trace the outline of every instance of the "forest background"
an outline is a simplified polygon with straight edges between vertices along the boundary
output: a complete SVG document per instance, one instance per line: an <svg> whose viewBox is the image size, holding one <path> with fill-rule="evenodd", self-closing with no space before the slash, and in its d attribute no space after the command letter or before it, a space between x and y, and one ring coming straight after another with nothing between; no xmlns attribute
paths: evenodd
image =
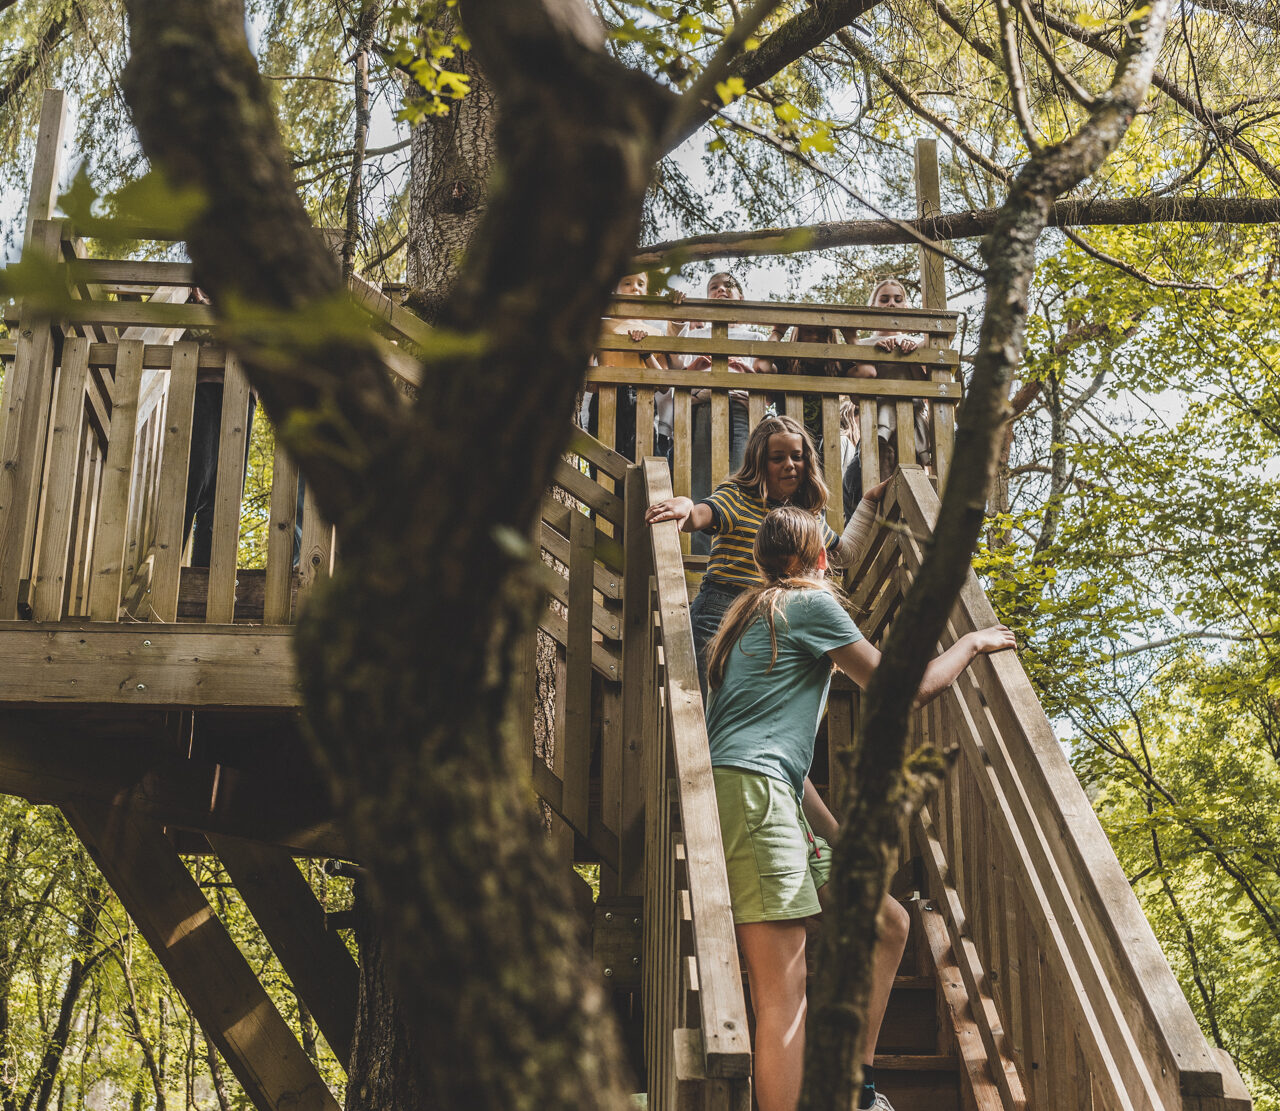
<svg viewBox="0 0 1280 1111"><path fill-rule="evenodd" d="M1049 230L1042 239L1027 340L978 568L1003 618L1019 631L1023 659L1207 1036L1235 1057L1260 1108L1280 1108L1280 565L1280 323L1277 225L1241 218L1240 201L1275 201L1280 175L1267 156L1280 138L1280 17L1250 0L1184 0L1176 8L1151 96L1120 150L1078 196L1127 203L1125 222ZM721 82L722 113L657 170L640 239L662 278L694 289L710 273L744 255L768 253L789 298L863 303L875 277L896 274L919 299L916 247L856 245L868 218L913 215L911 142L922 134L941 141L944 213L996 207L1031 145L1062 137L1080 112L1073 86L1104 87L1115 21L1132 7L1099 1L1008 4L891 0L840 27L760 86ZM248 1106L58 813L6 799L0 806L0 1103L4 1108ZM372 281L410 279L410 128L464 108L466 41L418 6L315 0L250 0L248 13L301 193L316 224L343 229L350 265ZM23 195L42 88L63 86L79 100L74 145L95 191L112 192L144 171L118 81L127 55L123 9L111 0L0 0L0 134L5 189ZM675 85L688 82L738 14L730 3L600 3L616 54ZM343 1076L233 890L209 860L191 866L335 1090ZM976 239L954 239L947 281L972 349L981 302ZM356 105L364 71L376 113L400 116L396 137L369 145ZM241 556L250 566L262 556L267 505L248 499ZM268 489L272 430L257 421L249 491ZM998 55L1009 30L1026 79L1012 82ZM809 6L783 3L758 34L763 39ZM344 884L310 875L328 905L346 905ZM22 239L22 212L4 212L6 247ZM673 242L685 269L671 270Z"/></svg>

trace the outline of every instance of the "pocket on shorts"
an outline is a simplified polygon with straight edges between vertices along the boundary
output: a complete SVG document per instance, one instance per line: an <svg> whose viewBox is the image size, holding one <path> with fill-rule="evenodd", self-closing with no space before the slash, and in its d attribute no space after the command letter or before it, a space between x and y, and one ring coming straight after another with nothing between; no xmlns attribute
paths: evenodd
<svg viewBox="0 0 1280 1111"><path fill-rule="evenodd" d="M769 821L772 808L773 794L769 778L756 774L743 774L740 779L744 820L747 833L754 834L761 830Z"/></svg>

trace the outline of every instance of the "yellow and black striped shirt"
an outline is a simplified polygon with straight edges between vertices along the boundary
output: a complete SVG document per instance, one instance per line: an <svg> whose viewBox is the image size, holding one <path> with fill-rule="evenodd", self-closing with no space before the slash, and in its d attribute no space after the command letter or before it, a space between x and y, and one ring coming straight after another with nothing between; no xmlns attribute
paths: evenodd
<svg viewBox="0 0 1280 1111"><path fill-rule="evenodd" d="M727 481L715 489L705 502L712 510L712 522L708 530L714 535L706 576L713 581L739 586L751 586L760 580L753 556L753 547L757 532L767 513L785 503L761 499L756 493ZM815 514L818 518L826 549L834 549L840 541L821 514Z"/></svg>

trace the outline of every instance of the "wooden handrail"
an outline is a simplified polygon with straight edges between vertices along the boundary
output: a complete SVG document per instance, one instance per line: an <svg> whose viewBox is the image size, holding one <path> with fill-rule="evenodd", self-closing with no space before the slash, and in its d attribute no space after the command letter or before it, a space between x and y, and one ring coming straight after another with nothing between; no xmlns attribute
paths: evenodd
<svg viewBox="0 0 1280 1111"><path fill-rule="evenodd" d="M765 324L782 326L803 325L865 329L883 329L942 336L955 334L960 314L944 310L904 308L888 311L874 306L687 298L679 304L667 298L615 295L605 312L612 317L696 322Z"/></svg>
<svg viewBox="0 0 1280 1111"><path fill-rule="evenodd" d="M707 1077L742 1077L749 1071L751 1056L745 1005L711 768L703 706L698 681L681 552L674 524L662 524L651 529L657 620L663 655L663 689L672 763L669 778L673 783L681 821L698 990L703 1051ZM649 458L643 463L647 503L671 497L670 477L664 461ZM663 867L652 860L647 867Z"/></svg>
<svg viewBox="0 0 1280 1111"><path fill-rule="evenodd" d="M815 393L828 396L845 394L855 398L883 396L898 399L936 399L959 402L963 389L957 382L910 381L776 374L745 374L729 371L705 371L678 369L660 370L649 368L598 366L587 371L586 381L592 383L648 387L661 389L670 386L703 389L735 389L779 393Z"/></svg>
<svg viewBox="0 0 1280 1111"><path fill-rule="evenodd" d="M995 996L995 1013L977 1016L990 1055L1019 1057L1027 1095L1036 1107L1049 1062L1061 1083L1094 1088L1107 1108L1160 1109L1185 1108L1250 1106L1232 1062L1209 1046L1015 654L980 657L934 706L918 714L917 738L958 740L961 759L949 769L946 787L919 815L914 829L933 899L940 905L972 994L985 980ZM895 560L910 574L917 572L940 505L931 481L918 467L901 470L885 509L896 521L868 561L853 600L875 610L863 627L870 635L892 617L901 594ZM940 645L945 648L967 632L995 624L996 615L971 572ZM982 967L966 968L965 953Z"/></svg>

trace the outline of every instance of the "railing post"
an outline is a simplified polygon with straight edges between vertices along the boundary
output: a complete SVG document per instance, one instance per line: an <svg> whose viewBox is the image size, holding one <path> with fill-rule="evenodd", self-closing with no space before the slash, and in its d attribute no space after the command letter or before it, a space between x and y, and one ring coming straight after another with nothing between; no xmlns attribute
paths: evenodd
<svg viewBox="0 0 1280 1111"><path fill-rule="evenodd" d="M625 566L623 609L623 677L621 699L622 737L619 831L619 892L625 895L643 895L645 842L643 725L649 709L646 705L648 658L648 626L651 622L650 589L652 558L648 525L643 521L647 502L642 467L630 466L625 481Z"/></svg>
<svg viewBox="0 0 1280 1111"><path fill-rule="evenodd" d="M915 148L915 180L918 217L922 220L935 217L941 213L940 184L936 139L918 139ZM955 408L950 404L937 403L933 406L934 466L941 489L945 484L953 449L955 418ZM921 245L919 253L924 308L942 310L947 308L945 261L939 253ZM943 368L931 372L932 381L943 382L952 380L950 372ZM927 342L933 347L935 341L931 336Z"/></svg>

